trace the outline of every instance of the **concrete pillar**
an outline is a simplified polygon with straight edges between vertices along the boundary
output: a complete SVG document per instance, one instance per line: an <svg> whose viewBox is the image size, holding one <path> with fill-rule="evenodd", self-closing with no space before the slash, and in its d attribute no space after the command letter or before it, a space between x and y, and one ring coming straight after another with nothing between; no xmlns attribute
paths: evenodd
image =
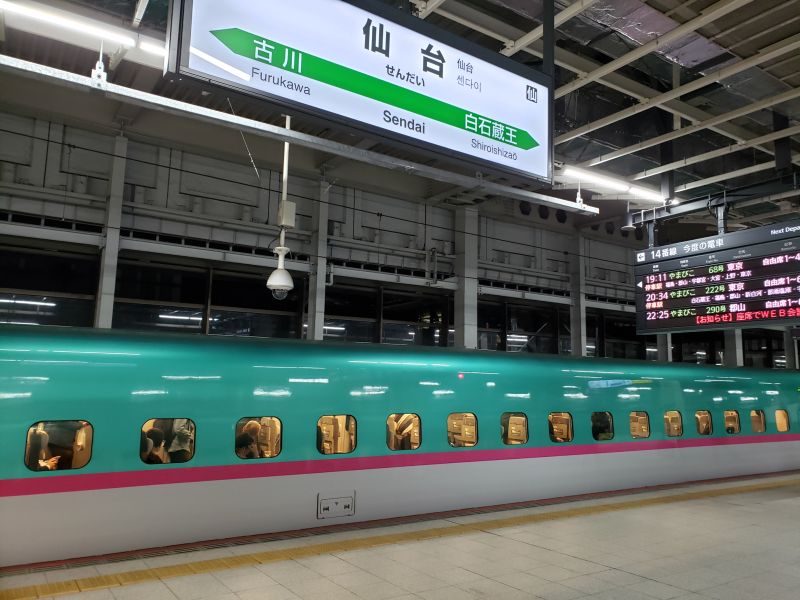
<svg viewBox="0 0 800 600"><path fill-rule="evenodd" d="M672 349L672 333L657 334L657 356L658 362L673 362Z"/></svg>
<svg viewBox="0 0 800 600"><path fill-rule="evenodd" d="M94 326L98 328L111 328L112 323L119 245L121 218L121 208L123 196L128 139L119 135L115 140L114 155L109 183L109 195L107 203L104 243L101 256L101 268L96 303Z"/></svg>
<svg viewBox="0 0 800 600"><path fill-rule="evenodd" d="M786 369L797 370L798 368L796 339L792 336L792 328L785 328L783 332L784 343L786 364Z"/></svg>
<svg viewBox="0 0 800 600"><path fill-rule="evenodd" d="M569 263L570 271L570 285L571 297L570 318L571 340L571 355L576 356L586 356L586 346L587 342L586 325L585 267L584 249L585 241L583 236L578 235L575 241L575 251L571 254Z"/></svg>
<svg viewBox="0 0 800 600"><path fill-rule="evenodd" d="M322 340L324 331L325 300L327 271L328 222L329 214L329 193L331 184L323 179L320 183L319 202L315 203L312 215L312 233L311 246L312 256L309 280L308 318L307 340Z"/></svg>
<svg viewBox="0 0 800 600"><path fill-rule="evenodd" d="M724 332L724 359L723 364L727 367L740 367L744 365L744 357L742 333L742 328L736 328L734 329L726 329Z"/></svg>
<svg viewBox="0 0 800 600"><path fill-rule="evenodd" d="M455 269L458 280L458 288L455 293L455 348L477 349L477 312L478 240L478 210L473 207L458 207L455 213L455 250L456 254Z"/></svg>

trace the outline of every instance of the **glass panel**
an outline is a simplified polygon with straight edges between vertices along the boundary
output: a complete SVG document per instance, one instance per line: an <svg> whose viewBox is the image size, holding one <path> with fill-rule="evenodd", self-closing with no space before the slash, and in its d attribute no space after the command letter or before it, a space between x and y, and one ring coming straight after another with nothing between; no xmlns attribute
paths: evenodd
<svg viewBox="0 0 800 600"><path fill-rule="evenodd" d="M210 328L210 334L248 336L276 338L297 338L298 320L294 314L286 313L282 314L274 313L267 313L224 311L212 308Z"/></svg>
<svg viewBox="0 0 800 600"><path fill-rule="evenodd" d="M527 417L524 413L514 412L506 412L501 415L501 430L503 443L507 445L517 445L526 443L528 440L528 434Z"/></svg>
<svg viewBox="0 0 800 600"><path fill-rule="evenodd" d="M787 410L776 410L775 413L776 425L778 432L785 432L789 431L790 427L789 422L789 416Z"/></svg>
<svg viewBox="0 0 800 600"><path fill-rule="evenodd" d="M725 431L729 434L739 434L741 429L739 415L738 411L732 410L725 410L724 415Z"/></svg>
<svg viewBox="0 0 800 600"><path fill-rule="evenodd" d="M235 452L238 457L244 459L272 458L280 454L282 438L282 423L277 417L247 417L239 420L236 425L235 432Z"/></svg>
<svg viewBox="0 0 800 600"><path fill-rule="evenodd" d="M64 420L62 421L45 421L39 422L30 427L28 431L25 452L25 464L31 471L46 471L80 469L90 461L92 449L93 427L87 421L79 420Z"/></svg>
<svg viewBox="0 0 800 600"><path fill-rule="evenodd" d="M711 413L707 411L696 411L695 416L697 434L704 435L711 435L713 430Z"/></svg>
<svg viewBox="0 0 800 600"><path fill-rule="evenodd" d="M415 450L421 445L421 423L418 415L411 413L396 413L390 415L387 419L386 427L387 441L387 447L391 450Z"/></svg>
<svg viewBox="0 0 800 600"><path fill-rule="evenodd" d="M630 433L633 438L648 438L650 435L649 417L647 412L638 411L636 412L631 412L629 416L630 422Z"/></svg>
<svg viewBox="0 0 800 600"><path fill-rule="evenodd" d="M763 410L751 410L750 413L751 428L753 433L762 433L766 431L765 416Z"/></svg>
<svg viewBox="0 0 800 600"><path fill-rule="evenodd" d="M592 435L595 440L602 441L612 440L614 436L613 423L613 418L610 412L593 412L591 416Z"/></svg>
<svg viewBox="0 0 800 600"><path fill-rule="evenodd" d="M571 414L567 412L555 412L549 414L548 418L550 439L554 442L570 442L573 438L573 431Z"/></svg>
<svg viewBox="0 0 800 600"><path fill-rule="evenodd" d="M187 462L192 459L195 449L195 425L192 420L183 418L159 418L146 421L142 427L142 432L147 439L142 439L140 447L140 457L146 464L156 464L179 463Z"/></svg>
<svg viewBox="0 0 800 600"><path fill-rule="evenodd" d="M454 447L471 447L476 445L478 440L478 426L477 419L474 413L451 413L447 419L447 425L448 443Z"/></svg>
<svg viewBox="0 0 800 600"><path fill-rule="evenodd" d="M201 306L190 308L185 307L163 306L149 304L127 303L119 301L114 303L112 328L119 329L151 330L202 333L203 310Z"/></svg>
<svg viewBox="0 0 800 600"><path fill-rule="evenodd" d="M94 300L86 299L66 298L54 296L26 295L7 293L0 293L0 324L25 325L58 325L92 327L94 304Z"/></svg>
<svg viewBox="0 0 800 600"><path fill-rule="evenodd" d="M664 415L664 420L665 434L670 437L677 437L683 435L682 420L681 414L677 411L667 411Z"/></svg>
<svg viewBox="0 0 800 600"><path fill-rule="evenodd" d="M356 419L350 415L325 415L319 418L317 426L317 447L319 452L323 454L345 454L353 452L356 446Z"/></svg>

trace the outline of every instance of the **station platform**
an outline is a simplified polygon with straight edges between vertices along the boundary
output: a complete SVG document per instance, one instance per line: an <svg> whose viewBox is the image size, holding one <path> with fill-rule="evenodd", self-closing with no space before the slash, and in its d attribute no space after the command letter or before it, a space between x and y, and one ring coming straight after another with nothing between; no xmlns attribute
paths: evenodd
<svg viewBox="0 0 800 600"><path fill-rule="evenodd" d="M525 600L649 600L653 599L798 600L800 593L800 473L793 473L700 483L577 498L487 511L421 517L415 520L343 528L264 541L236 540L198 548L182 548L4 570L0 575L0 600L59 597L86 600L386 600Z"/></svg>

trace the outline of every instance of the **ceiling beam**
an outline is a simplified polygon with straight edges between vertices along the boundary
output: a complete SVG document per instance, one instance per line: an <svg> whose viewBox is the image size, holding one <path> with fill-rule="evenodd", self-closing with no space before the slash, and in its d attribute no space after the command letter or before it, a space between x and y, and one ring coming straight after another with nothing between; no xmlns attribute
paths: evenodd
<svg viewBox="0 0 800 600"><path fill-rule="evenodd" d="M470 7L451 0L446 9L440 9L436 11L439 15L485 35L504 44L519 37L523 32L501 21L487 16ZM656 98L661 92L614 71L597 81L603 85L627 95L641 102ZM587 73L599 67L599 63L557 47L555 51L555 62L559 67L577 74ZM660 105L661 109L693 122L709 121L715 116L678 99L672 99ZM746 141L756 136L751 131L731 123L719 123L706 126L713 131L736 141ZM538 58L542 57L541 40L527 46L523 51ZM767 147L756 148L769 154L773 154L772 149ZM479 20L489 26L479 25Z"/></svg>
<svg viewBox="0 0 800 600"><path fill-rule="evenodd" d="M149 0L137 0L136 4L133 18L132 23L135 28L139 27L149 4Z"/></svg>
<svg viewBox="0 0 800 600"><path fill-rule="evenodd" d="M449 183L475 190L480 190L486 194L506 197L588 215L595 215L600 212L596 207L569 201L507 185L494 183L479 177L470 176L358 148L289 129L176 100L102 81L0 54L0 73L3 72L85 92L101 93L111 100L135 104L147 109L221 127L237 129L241 132L296 145L366 163L430 180Z"/></svg>
<svg viewBox="0 0 800 600"><path fill-rule="evenodd" d="M742 142L722 148L668 163L655 168L643 171L629 177L629 179L640 180L679 168L688 166L754 147L762 143L766 143L800 134L800 125L797 125L752 139L746 142Z"/></svg>
<svg viewBox="0 0 800 600"><path fill-rule="evenodd" d="M689 21L637 48L585 75L581 76L569 83L558 88L555 92L555 98L559 98L582 87L587 84L596 80L655 51L676 40L680 39L702 27L752 2L754 0L722 0L702 11L698 17Z"/></svg>
<svg viewBox="0 0 800 600"><path fill-rule="evenodd" d="M676 192L683 192L743 176L775 168L775 160L765 162L740 169L720 174L710 177L698 180L676 187ZM793 161L800 160L800 154L796 154L792 156Z"/></svg>
<svg viewBox="0 0 800 600"><path fill-rule="evenodd" d="M635 105L607 116L565 133L555 139L553 144L558 145L617 122L631 116L658 106L669 100L676 99L683 95L721 81L736 74L793 51L800 49L800 34L796 34L760 50L756 55L732 65L722 68L696 80L661 94L645 102L641 102Z"/></svg>
<svg viewBox="0 0 800 600"><path fill-rule="evenodd" d="M800 97L800 87L776 95L694 124L643 141L594 158L576 165L582 167L589 167L598 165L660 144L669 141L721 124L757 111L765 109ZM739 140L748 142L753 140Z"/></svg>
<svg viewBox="0 0 800 600"><path fill-rule="evenodd" d="M515 40L511 40L507 41L504 48L499 51L506 56L511 56L522 50L534 42L542 38L545 26L541 25ZM554 27L557 28L564 23L582 12L598 1L596 0L577 0L572 4L555 16Z"/></svg>
<svg viewBox="0 0 800 600"><path fill-rule="evenodd" d="M414 0L414 4L417 6L418 12L418 16L421 20L426 18L445 2L445 0L428 0L426 1Z"/></svg>

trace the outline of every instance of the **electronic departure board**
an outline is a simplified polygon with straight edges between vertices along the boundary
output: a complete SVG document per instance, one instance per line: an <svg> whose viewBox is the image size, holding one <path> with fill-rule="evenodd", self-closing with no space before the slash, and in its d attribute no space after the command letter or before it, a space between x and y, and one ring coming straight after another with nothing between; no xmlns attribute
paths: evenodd
<svg viewBox="0 0 800 600"><path fill-rule="evenodd" d="M639 334L770 325L800 325L800 220L788 222L659 247L636 252L634 266L636 289L637 329Z"/></svg>

